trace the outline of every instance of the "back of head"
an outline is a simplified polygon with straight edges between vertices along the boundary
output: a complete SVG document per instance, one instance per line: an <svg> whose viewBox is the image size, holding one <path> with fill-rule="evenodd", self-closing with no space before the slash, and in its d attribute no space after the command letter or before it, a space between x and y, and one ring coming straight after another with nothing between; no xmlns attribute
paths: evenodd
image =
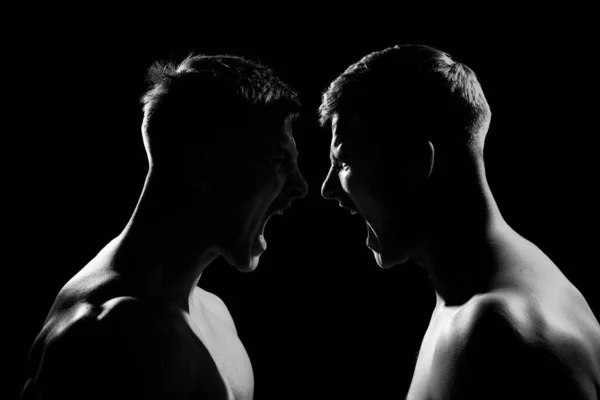
<svg viewBox="0 0 600 400"><path fill-rule="evenodd" d="M368 141L378 143L383 139L386 143L415 138L425 138L436 144L465 144L474 149L482 150L491 116L491 112L475 73L467 66L452 59L448 54L428 46L418 45L397 45L368 55L346 69L347 70L331 83L327 91L323 94L320 109L320 121L323 127L329 125L334 114L358 115L368 128Z"/></svg>
<svg viewBox="0 0 600 400"><path fill-rule="evenodd" d="M250 133L249 127L261 121L278 121L283 124L284 118L299 113L300 105L297 95L292 89L275 77L270 69L257 63L237 56L223 55L191 55L178 65L170 63L155 63L148 71L149 89L142 98L144 117L142 128L145 146L152 165L170 162L179 155L182 149L193 145L208 146L217 144L232 143Z"/></svg>

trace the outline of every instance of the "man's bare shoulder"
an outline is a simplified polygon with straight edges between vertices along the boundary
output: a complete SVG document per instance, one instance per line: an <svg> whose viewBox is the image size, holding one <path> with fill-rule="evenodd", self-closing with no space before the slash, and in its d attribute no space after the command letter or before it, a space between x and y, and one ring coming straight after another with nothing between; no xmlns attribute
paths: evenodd
<svg viewBox="0 0 600 400"><path fill-rule="evenodd" d="M30 361L36 364L27 391L44 399L99 398L176 398L181 395L198 392L198 382L202 382L202 377L218 382L220 377L209 354L198 341L190 341L191 334L186 331L185 322L174 313L130 297L118 297L110 300L98 307L83 303L72 307L61 315L50 319L34 345L41 349L39 358ZM224 385L215 385L214 390L225 392Z"/></svg>
<svg viewBox="0 0 600 400"><path fill-rule="evenodd" d="M537 298L510 292L499 292L477 296L460 308L450 320L444 333L440 335L434 357L433 366L443 366L436 375L436 383L442 386L449 399L493 398L549 398L593 399L598 389L598 371L597 356L581 327L565 318L558 326L554 321L561 319L553 310L540 306Z"/></svg>

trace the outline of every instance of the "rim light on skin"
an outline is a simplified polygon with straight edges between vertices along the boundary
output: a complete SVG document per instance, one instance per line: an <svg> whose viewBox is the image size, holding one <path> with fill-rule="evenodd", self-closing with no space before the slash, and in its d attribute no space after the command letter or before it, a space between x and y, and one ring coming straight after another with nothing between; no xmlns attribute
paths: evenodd
<svg viewBox="0 0 600 400"><path fill-rule="evenodd" d="M254 246L258 240L260 250L255 248L256 256L261 254L267 249L267 243L264 236L267 223L274 214L283 215L284 210L291 207L291 202L296 198L306 196L306 187L303 194L301 189L300 194L292 195L288 193L285 198L280 198L281 192L271 203L265 212L266 217L263 216L262 225L257 232L254 239ZM281 150L286 154L280 162L285 164L288 169L290 164L297 167L297 161L298 153L296 149L296 144L292 132L292 120L289 116L284 123L284 130L286 139L284 146ZM294 185L307 186L299 171L296 172L300 175L300 180L305 184L297 183ZM292 179L298 179L298 177L288 175L289 172L285 172L286 176L285 180ZM290 173L294 174L297 173L293 171ZM285 181L284 185L288 183Z"/></svg>
<svg viewBox="0 0 600 400"><path fill-rule="evenodd" d="M357 181L353 171L355 170L351 165L349 170L337 167L336 164L345 164L340 157L340 152L347 153L342 148L349 144L340 141L339 124L339 116L337 113L333 115L331 123L332 131L332 140L330 149L332 161L332 167L324 184L324 197L337 200L340 207L346 209L352 217L358 214L365 220L367 230L366 245L370 249L375 253L376 260L381 267L381 262L379 254L382 250L379 236L375 227L377 220L382 218L375 211L377 205L373 201L375 200L364 197L365 190L360 190L364 194L357 199L356 187L351 187L348 185L356 185ZM349 128L346 125L345 131Z"/></svg>

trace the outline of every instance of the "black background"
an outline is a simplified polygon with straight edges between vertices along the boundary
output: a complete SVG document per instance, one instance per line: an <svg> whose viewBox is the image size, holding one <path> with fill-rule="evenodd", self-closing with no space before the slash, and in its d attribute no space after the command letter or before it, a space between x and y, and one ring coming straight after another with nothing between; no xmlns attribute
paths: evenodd
<svg viewBox="0 0 600 400"><path fill-rule="evenodd" d="M288 24L285 18L264 18L232 31L230 19L207 28L211 14L202 15L202 24L176 23L156 9L153 18L138 16L118 22L104 18L96 22L93 9L75 19L59 12L47 20L43 14L20 27L16 52L6 50L13 71L4 76L7 84L18 82L9 117L19 120L7 134L19 144L3 149L12 162L8 175L15 185L9 196L16 203L6 211L12 223L8 251L17 253L9 269L17 275L5 282L17 316L6 317L14 337L9 343L14 358L15 390L19 390L27 353L60 287L126 225L142 188L147 166L140 133L142 113L138 100L146 88L145 71L154 60L180 61L190 52L239 54L271 66L280 77L300 92L305 116L298 139L299 164L310 186L309 195L267 226L268 249L255 272L244 275L220 260L209 267L200 280L200 286L219 295L229 307L255 369L255 399L312 398L405 398L418 349L435 301L427 275L413 264L382 271L365 245L365 225L319 195L328 166L329 133L317 127L316 112L323 89L346 67L368 53L395 44L417 43L435 46L469 65L478 75L494 114L486 145L487 177L504 217L513 228L539 246L583 293L597 316L600 306L595 280L596 223L592 223L598 196L592 141L597 129L594 118L592 81L596 73L591 56L594 44L581 28L585 21L556 12L551 21L534 15L529 20L505 20L493 30L485 20L462 19L444 26L435 24L407 26L410 15L385 23L388 29L375 31L359 22L342 24L325 16ZM160 20L170 20L168 28Z"/></svg>

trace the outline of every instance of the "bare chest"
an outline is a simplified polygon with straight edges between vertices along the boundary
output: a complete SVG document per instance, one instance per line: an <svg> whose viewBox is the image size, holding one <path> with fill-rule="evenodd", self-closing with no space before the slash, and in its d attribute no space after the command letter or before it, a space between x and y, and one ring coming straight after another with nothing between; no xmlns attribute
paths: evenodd
<svg viewBox="0 0 600 400"><path fill-rule="evenodd" d="M447 334L451 324L454 323L454 312L447 312L437 316L432 319L421 344L412 379L408 394L406 400L431 400L436 398L439 388L443 386L447 372L440 356L440 349L448 349Z"/></svg>
<svg viewBox="0 0 600 400"><path fill-rule="evenodd" d="M254 384L252 367L247 353L242 343L236 333L231 327L219 320L219 318L208 313L198 312L191 311L188 320L190 327L199 340L203 343L210 354L217 368L225 383L230 391L230 398L239 400L252 398Z"/></svg>
<svg viewBox="0 0 600 400"><path fill-rule="evenodd" d="M432 399L433 371L433 349L435 346L435 339L430 337L424 339L421 345L413 376L407 397L407 400L427 400Z"/></svg>

